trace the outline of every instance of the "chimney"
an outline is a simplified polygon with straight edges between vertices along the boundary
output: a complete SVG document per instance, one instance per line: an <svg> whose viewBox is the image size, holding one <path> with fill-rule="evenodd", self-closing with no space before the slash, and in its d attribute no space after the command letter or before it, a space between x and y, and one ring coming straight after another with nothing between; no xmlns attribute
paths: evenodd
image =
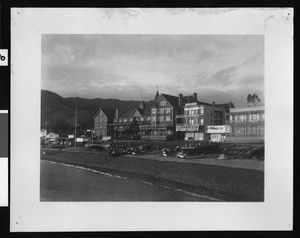
<svg viewBox="0 0 300 238"><path fill-rule="evenodd" d="M115 112L115 118L118 119L118 109L116 109Z"/></svg>
<svg viewBox="0 0 300 238"><path fill-rule="evenodd" d="M215 101L213 101L213 105L215 108Z"/></svg>
<svg viewBox="0 0 300 238"><path fill-rule="evenodd" d="M179 97L178 101L179 107L180 107L184 106L182 105L183 103L183 94L179 94L178 99Z"/></svg>
<svg viewBox="0 0 300 238"><path fill-rule="evenodd" d="M143 101L141 101L139 105L139 107L142 111L145 107L145 102Z"/></svg>
<svg viewBox="0 0 300 238"><path fill-rule="evenodd" d="M194 92L193 95L193 99L197 101L197 93Z"/></svg>

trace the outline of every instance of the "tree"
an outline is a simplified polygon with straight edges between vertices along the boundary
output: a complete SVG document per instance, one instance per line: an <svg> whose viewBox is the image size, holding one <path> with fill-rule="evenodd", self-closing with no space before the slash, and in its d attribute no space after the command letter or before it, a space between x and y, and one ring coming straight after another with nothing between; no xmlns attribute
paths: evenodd
<svg viewBox="0 0 300 238"><path fill-rule="evenodd" d="M249 94L248 93L247 100L248 106L257 106L261 101L261 100L256 93L251 94L253 95Z"/></svg>
<svg viewBox="0 0 300 238"><path fill-rule="evenodd" d="M132 134L137 135L140 131L140 129L137 121L135 116L134 116L132 121L128 129L128 131Z"/></svg>

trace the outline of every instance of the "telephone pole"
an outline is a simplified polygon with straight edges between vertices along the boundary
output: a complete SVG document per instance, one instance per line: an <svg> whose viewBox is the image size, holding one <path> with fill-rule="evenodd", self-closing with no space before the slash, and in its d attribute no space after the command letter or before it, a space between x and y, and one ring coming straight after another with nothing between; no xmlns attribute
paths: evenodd
<svg viewBox="0 0 300 238"><path fill-rule="evenodd" d="M77 135L76 137L77 133L77 106L76 104L75 118L75 128L74 143L74 147L76 147L76 141L77 137L76 139Z"/></svg>

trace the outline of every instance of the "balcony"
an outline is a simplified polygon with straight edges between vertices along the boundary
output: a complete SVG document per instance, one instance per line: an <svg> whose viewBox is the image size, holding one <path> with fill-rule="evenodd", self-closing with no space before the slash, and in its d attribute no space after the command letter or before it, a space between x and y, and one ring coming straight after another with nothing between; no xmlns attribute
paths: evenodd
<svg viewBox="0 0 300 238"><path fill-rule="evenodd" d="M190 115L184 114L180 114L176 115L176 118L186 118L199 117L203 117L204 116L203 112L202 114L193 114L195 115L188 114Z"/></svg>
<svg viewBox="0 0 300 238"><path fill-rule="evenodd" d="M177 124L176 127L176 131L199 131L200 129L200 125L198 124Z"/></svg>
<svg viewBox="0 0 300 238"><path fill-rule="evenodd" d="M152 125L148 124L146 125L141 125L140 128L141 130L146 129L153 129L158 128L167 129L167 124L150 124Z"/></svg>
<svg viewBox="0 0 300 238"><path fill-rule="evenodd" d="M144 140L151 140L164 141L168 139L168 136L166 135L141 135L141 139Z"/></svg>

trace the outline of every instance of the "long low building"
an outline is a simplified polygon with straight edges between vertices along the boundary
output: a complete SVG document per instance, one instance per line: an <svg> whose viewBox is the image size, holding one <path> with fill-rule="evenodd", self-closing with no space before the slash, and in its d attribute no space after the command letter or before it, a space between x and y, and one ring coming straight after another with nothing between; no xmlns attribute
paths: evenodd
<svg viewBox="0 0 300 238"><path fill-rule="evenodd" d="M264 116L265 112L264 111L264 106L252 106L254 107L234 108L230 108L229 119L230 120L225 123L230 126L230 132L226 134L226 142L264 142Z"/></svg>

